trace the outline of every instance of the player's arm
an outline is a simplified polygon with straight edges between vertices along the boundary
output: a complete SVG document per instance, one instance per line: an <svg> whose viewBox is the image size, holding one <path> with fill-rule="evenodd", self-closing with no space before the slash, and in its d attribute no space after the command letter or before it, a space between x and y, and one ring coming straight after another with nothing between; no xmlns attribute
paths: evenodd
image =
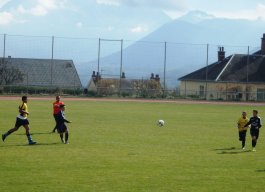
<svg viewBox="0 0 265 192"><path fill-rule="evenodd" d="M259 123L258 128L261 128L262 126L261 119L259 119Z"/></svg>
<svg viewBox="0 0 265 192"><path fill-rule="evenodd" d="M25 111L21 109L20 108L19 113L21 113L29 115L29 114L30 113Z"/></svg>
<svg viewBox="0 0 265 192"><path fill-rule="evenodd" d="M29 112L27 112L23 109L23 105L22 107L19 107L19 113L24 114L30 115L29 114Z"/></svg>
<svg viewBox="0 0 265 192"><path fill-rule="evenodd" d="M64 119L64 122L69 123L71 123L71 121L69 121L66 119Z"/></svg>
<svg viewBox="0 0 265 192"><path fill-rule="evenodd" d="M237 123L237 128L240 128L240 118Z"/></svg>
<svg viewBox="0 0 265 192"><path fill-rule="evenodd" d="M247 127L252 123L252 119L248 120L250 121L243 127Z"/></svg>

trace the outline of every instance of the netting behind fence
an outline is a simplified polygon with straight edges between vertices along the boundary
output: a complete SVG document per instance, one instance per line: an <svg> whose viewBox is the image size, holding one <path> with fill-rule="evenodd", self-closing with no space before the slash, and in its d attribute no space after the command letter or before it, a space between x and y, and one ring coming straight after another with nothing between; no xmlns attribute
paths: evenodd
<svg viewBox="0 0 265 192"><path fill-rule="evenodd" d="M250 71L254 70L251 64L255 61L253 54L260 56L259 47L224 45L194 44L171 42L130 41L124 40L98 39L37 36L0 35L0 50L2 54L1 65L2 74L6 73L2 69L12 67L17 68L22 71L23 81L17 82L10 82L5 79L3 74L0 79L2 92L12 92L11 86L16 87L16 90L25 91L25 88L21 88L22 84L28 91L30 89L36 92L50 92L60 89L67 89L80 90L84 89L88 91L94 86L93 90L98 94L111 89L109 86L115 87L114 91L106 91L110 94L139 95L136 90L143 88L142 93L149 90L151 94L153 89L149 85L145 86L144 82L156 79L159 84L155 95L164 97L168 93L177 97L190 97L204 99L230 99L241 98L247 100L262 100L261 93L263 89L261 81L259 86L251 86L252 90L250 94L243 93L242 96L229 96L230 90L209 90L208 84L215 79L211 79L210 68L219 62L220 58L230 58L234 55L245 55L247 68L241 73L247 80L251 80ZM178 79L198 70L202 70L203 75L197 79L192 79L192 81L196 80L197 85L185 85ZM133 81L138 85L138 89L132 86L124 87L122 83ZM114 83L102 83L104 79L112 80ZM229 65L229 63L224 63L223 69ZM246 86L252 82L240 82L245 84ZM246 90L237 92L249 92ZM255 97L246 95L257 95ZM224 55L220 55L220 47L222 54ZM98 80L102 80L100 85ZM35 76L39 78L32 78ZM17 87L20 86L21 90Z"/></svg>

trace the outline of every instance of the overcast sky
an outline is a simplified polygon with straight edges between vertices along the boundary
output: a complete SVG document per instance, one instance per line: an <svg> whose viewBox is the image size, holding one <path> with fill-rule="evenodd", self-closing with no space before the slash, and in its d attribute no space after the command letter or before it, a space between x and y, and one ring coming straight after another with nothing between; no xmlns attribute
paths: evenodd
<svg viewBox="0 0 265 192"><path fill-rule="evenodd" d="M43 35L52 33L66 35L87 35L96 37L98 35L109 35L113 37L123 35L127 38L132 38L137 39L149 33L163 24L179 17L193 10L199 10L218 17L255 20L256 19L261 19L265 20L265 0L172 0L0 0L0 34L6 33L17 34L28 34L32 35L41 34ZM50 29L43 28L43 25L47 25ZM65 32L72 29L75 29L70 33Z"/></svg>

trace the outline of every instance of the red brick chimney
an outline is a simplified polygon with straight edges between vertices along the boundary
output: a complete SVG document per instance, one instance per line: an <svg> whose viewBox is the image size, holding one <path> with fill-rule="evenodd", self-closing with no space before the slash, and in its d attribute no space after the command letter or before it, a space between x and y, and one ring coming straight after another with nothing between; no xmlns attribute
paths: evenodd
<svg viewBox="0 0 265 192"><path fill-rule="evenodd" d="M264 55L265 55L265 33L264 33L262 38L260 39L262 40L261 43L261 54Z"/></svg>
<svg viewBox="0 0 265 192"><path fill-rule="evenodd" d="M225 54L224 47L219 47L218 56L218 60L219 62L224 60L225 58Z"/></svg>

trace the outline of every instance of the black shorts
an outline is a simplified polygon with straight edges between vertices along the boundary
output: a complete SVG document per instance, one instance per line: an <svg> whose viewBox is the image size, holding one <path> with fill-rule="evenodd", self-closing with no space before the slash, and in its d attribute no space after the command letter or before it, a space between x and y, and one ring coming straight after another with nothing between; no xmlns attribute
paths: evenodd
<svg viewBox="0 0 265 192"><path fill-rule="evenodd" d="M62 124L57 125L57 129L58 133L62 133L66 132L68 128L67 127L64 123Z"/></svg>
<svg viewBox="0 0 265 192"><path fill-rule="evenodd" d="M247 131L240 131L239 134L239 140L241 141L245 140Z"/></svg>
<svg viewBox="0 0 265 192"><path fill-rule="evenodd" d="M250 133L252 137L255 136L257 140L259 136L259 129L251 128L250 131Z"/></svg>
<svg viewBox="0 0 265 192"><path fill-rule="evenodd" d="M21 119L17 117L16 120L16 122L15 127L19 128L20 126L29 125L29 123L28 119Z"/></svg>

